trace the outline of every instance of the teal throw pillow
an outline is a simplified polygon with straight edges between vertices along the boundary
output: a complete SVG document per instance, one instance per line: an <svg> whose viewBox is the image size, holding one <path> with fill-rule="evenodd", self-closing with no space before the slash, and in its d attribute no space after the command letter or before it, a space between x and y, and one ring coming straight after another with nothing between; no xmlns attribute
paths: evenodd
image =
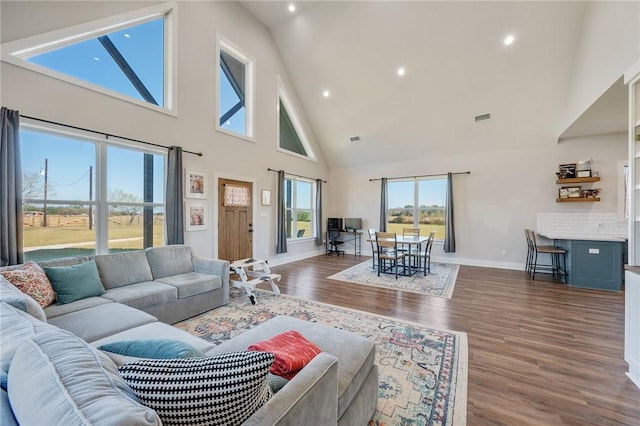
<svg viewBox="0 0 640 426"><path fill-rule="evenodd" d="M44 268L47 275L56 294L56 299L58 304L64 304L73 302L77 300L104 294L105 290L100 279L95 261L91 260L80 264L68 266L46 267Z"/></svg>
<svg viewBox="0 0 640 426"><path fill-rule="evenodd" d="M98 349L116 354L133 357L153 359L169 359L199 357L205 356L204 354L191 346L178 340L166 339L141 339L135 340L118 341L101 345Z"/></svg>

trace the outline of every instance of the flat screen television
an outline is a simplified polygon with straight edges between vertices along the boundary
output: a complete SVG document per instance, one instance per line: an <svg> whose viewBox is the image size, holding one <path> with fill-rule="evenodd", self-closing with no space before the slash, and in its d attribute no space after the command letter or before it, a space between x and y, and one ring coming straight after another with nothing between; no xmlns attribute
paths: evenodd
<svg viewBox="0 0 640 426"><path fill-rule="evenodd" d="M341 231L344 229L343 226L343 219L341 218L328 218L327 221L327 230L336 230Z"/></svg>
<svg viewBox="0 0 640 426"><path fill-rule="evenodd" d="M346 218L345 221L345 229L348 231L354 231L362 229L362 219L360 218Z"/></svg>

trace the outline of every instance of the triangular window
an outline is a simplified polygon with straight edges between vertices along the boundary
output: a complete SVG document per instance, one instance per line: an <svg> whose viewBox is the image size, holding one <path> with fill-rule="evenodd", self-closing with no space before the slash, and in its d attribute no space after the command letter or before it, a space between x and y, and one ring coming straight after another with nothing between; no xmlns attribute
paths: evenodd
<svg viewBox="0 0 640 426"><path fill-rule="evenodd" d="M299 137L288 113L282 101L280 101L280 148L290 151L300 155L307 156L307 153Z"/></svg>
<svg viewBox="0 0 640 426"><path fill-rule="evenodd" d="M152 105L165 109L172 109L169 101L172 97L166 92L172 85L168 80L173 74L168 60L171 56L168 49L171 44L168 39L169 20L171 9L166 6L131 13L9 43L3 45L3 60L98 91L139 103Z"/></svg>
<svg viewBox="0 0 640 426"><path fill-rule="evenodd" d="M306 138L299 121L296 116L291 104L290 99L283 87L281 80L278 81L279 95L278 117L279 119L279 133L278 148L283 151L310 159L315 160L315 157Z"/></svg>

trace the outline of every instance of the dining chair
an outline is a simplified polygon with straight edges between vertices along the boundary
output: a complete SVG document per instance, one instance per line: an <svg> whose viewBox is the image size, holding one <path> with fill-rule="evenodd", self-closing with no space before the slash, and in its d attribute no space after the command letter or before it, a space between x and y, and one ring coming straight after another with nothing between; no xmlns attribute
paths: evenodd
<svg viewBox="0 0 640 426"><path fill-rule="evenodd" d="M533 255L533 248L530 234L531 230L525 227L524 231L526 240L527 248L527 254L525 266L525 270L529 275L531 272L532 263Z"/></svg>
<svg viewBox="0 0 640 426"><path fill-rule="evenodd" d="M397 237L395 233L381 232L376 232L376 242L378 250L378 267L377 272L379 277L381 272L388 273L394 273L397 280L400 265L400 260L402 260L402 275L406 274L406 262L405 264L406 253L398 250Z"/></svg>
<svg viewBox="0 0 640 426"><path fill-rule="evenodd" d="M416 254L412 253L411 256L415 262L410 262L410 264L417 265L418 270L423 270L425 277L428 271L430 274L430 261L432 248L434 239L435 239L436 231L430 231L430 233L427 242L425 243L425 247L424 251L420 251L415 253Z"/></svg>
<svg viewBox="0 0 640 426"><path fill-rule="evenodd" d="M538 245L535 231L528 229L529 239L531 246L531 257L529 269L529 273L534 281L536 272L541 273L550 273L554 278L558 278L566 282L566 255L567 251L565 249L551 245ZM545 264L538 264L538 254L549 254L551 258L551 265ZM562 265L561 267L560 258L562 255Z"/></svg>
<svg viewBox="0 0 640 426"><path fill-rule="evenodd" d="M376 262L378 248L377 250L377 245L374 241L376 236L376 232L375 229L368 229L369 240L370 240L372 252L372 269L376 269L377 267L377 260Z"/></svg>

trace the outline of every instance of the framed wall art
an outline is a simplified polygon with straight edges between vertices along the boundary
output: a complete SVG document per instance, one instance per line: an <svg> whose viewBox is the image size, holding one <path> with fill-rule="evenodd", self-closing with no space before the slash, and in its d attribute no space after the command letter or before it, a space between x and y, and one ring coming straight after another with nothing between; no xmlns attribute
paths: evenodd
<svg viewBox="0 0 640 426"><path fill-rule="evenodd" d="M207 181L207 173L205 172L194 170L189 169L185 169L185 198L193 198L206 199L207 197L208 184Z"/></svg>
<svg viewBox="0 0 640 426"><path fill-rule="evenodd" d="M186 204L185 215L185 227L186 231L193 231L208 230L208 220L209 220L207 207L205 202L188 201Z"/></svg>
<svg viewBox="0 0 640 426"><path fill-rule="evenodd" d="M271 191L266 189L263 189L261 192L261 204L264 206L270 206L271 204Z"/></svg>

